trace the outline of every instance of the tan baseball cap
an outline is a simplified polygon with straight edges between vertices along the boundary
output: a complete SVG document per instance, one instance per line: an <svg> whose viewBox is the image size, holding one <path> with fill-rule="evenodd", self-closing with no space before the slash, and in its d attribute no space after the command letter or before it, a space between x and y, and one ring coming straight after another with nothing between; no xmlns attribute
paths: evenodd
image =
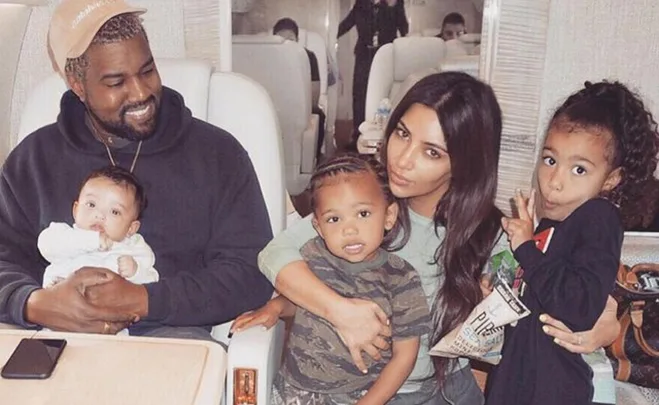
<svg viewBox="0 0 659 405"><path fill-rule="evenodd" d="M65 66L67 58L76 58L82 55L88 48L99 29L110 19L120 14L133 13L141 14L146 12L146 9L131 6L122 0L64 0L56 7L51 20L48 35L48 52L55 70L63 76L65 75Z"/></svg>

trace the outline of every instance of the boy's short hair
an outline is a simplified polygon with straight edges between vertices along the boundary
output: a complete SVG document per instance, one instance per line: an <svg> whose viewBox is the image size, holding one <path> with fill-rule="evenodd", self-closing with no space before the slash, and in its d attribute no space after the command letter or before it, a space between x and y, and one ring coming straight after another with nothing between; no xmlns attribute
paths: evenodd
<svg viewBox="0 0 659 405"><path fill-rule="evenodd" d="M134 197L137 210L137 219L141 218L143 213L147 206L147 199L142 185L136 177L129 171L118 166L106 166L91 173L85 178L80 187L78 195L90 180L98 178L105 178L111 180L116 184L132 190L134 191Z"/></svg>
<svg viewBox="0 0 659 405"><path fill-rule="evenodd" d="M299 28L297 24L293 19L289 18L282 18L276 22L273 28L273 35L275 35L279 32L283 30L289 30L294 32L296 38L299 38Z"/></svg>
<svg viewBox="0 0 659 405"><path fill-rule="evenodd" d="M310 203L312 211L315 211L317 204L316 196L317 192L324 184L327 179L341 175L346 175L364 173L373 173L378 181L386 201L390 204L396 201L390 189L385 167L381 163L374 159L365 160L354 154L341 154L328 159L319 165L315 170L311 178L307 189L310 195Z"/></svg>
<svg viewBox="0 0 659 405"><path fill-rule="evenodd" d="M442 27L447 24L460 24L465 25L465 20L463 16L459 13L456 12L452 12L445 16L442 23Z"/></svg>
<svg viewBox="0 0 659 405"><path fill-rule="evenodd" d="M396 198L393 194L389 185L386 167L374 158L366 159L361 158L357 155L348 153L334 156L321 163L315 170L310 180L307 190L310 195L310 203L312 211L314 215L317 207L317 191L324 186L325 182L330 178L345 175L351 175L365 173L372 173L378 182L384 198L388 206L397 202ZM397 220L392 229L386 232L383 240L381 246L387 250L396 250L400 248L392 246L402 229L399 221Z"/></svg>

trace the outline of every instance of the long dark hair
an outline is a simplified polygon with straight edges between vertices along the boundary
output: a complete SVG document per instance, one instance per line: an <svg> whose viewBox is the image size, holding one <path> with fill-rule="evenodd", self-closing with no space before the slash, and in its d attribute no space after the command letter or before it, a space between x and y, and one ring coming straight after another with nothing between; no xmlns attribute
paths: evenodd
<svg viewBox="0 0 659 405"><path fill-rule="evenodd" d="M445 238L434 254L435 263L444 269L444 281L439 290L433 306L434 331L431 338L431 345L435 344L464 320L483 297L480 287L480 278L500 230L501 212L494 206L497 184L497 175L501 133L501 110L490 86L464 73L458 72L445 72L427 76L414 85L404 97L392 113L385 131L385 141L381 151L381 160L387 163L387 145L398 123L407 110L414 104L420 104L435 110L446 140L448 153L451 160L451 180L447 191L437 204L434 216L435 228L445 227ZM410 223L407 203L403 200L399 202L401 209L400 218L404 233L403 244L409 240ZM446 358L434 357L437 377L441 385L453 361Z"/></svg>
<svg viewBox="0 0 659 405"><path fill-rule="evenodd" d="M656 202L644 197L647 191L646 187L651 186L654 172L656 168L659 139L657 124L639 96L620 83L603 81L593 84L586 82L584 88L570 96L557 110L551 120L549 128L565 128L569 131L578 130L592 131L596 133L604 131L609 133L612 138L608 154L608 160L612 169L621 168L621 182L604 196L619 206L623 223L626 230L639 225L646 213L655 209Z"/></svg>

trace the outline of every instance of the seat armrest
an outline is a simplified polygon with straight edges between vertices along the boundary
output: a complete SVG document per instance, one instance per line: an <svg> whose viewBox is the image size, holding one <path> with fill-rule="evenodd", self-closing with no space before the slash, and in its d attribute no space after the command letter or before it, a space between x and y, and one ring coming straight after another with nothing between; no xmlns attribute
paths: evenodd
<svg viewBox="0 0 659 405"><path fill-rule="evenodd" d="M310 117L309 123L303 134L301 149L301 163L300 172L303 174L312 174L315 166L317 145L319 134L319 116L313 113Z"/></svg>
<svg viewBox="0 0 659 405"><path fill-rule="evenodd" d="M270 397L272 384L281 364L285 333L284 323L280 321L268 331L260 327L255 327L236 333L229 342L227 367L227 375L225 391L226 395L225 405L240 405L234 402L235 375L238 370L256 370L256 383L255 388L258 404L267 404L271 403ZM213 337L225 342L228 328L226 323L217 327L213 328Z"/></svg>

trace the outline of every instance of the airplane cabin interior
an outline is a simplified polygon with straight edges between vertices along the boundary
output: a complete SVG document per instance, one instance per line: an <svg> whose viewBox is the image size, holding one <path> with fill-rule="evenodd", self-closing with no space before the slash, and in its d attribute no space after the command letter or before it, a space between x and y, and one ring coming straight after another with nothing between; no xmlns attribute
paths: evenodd
<svg viewBox="0 0 659 405"><path fill-rule="evenodd" d="M659 405L659 171L657 157L659 104L659 3L652 0L133 0L0 0L0 241L0 365L17 361L23 340L59 341L61 346L29 349L26 362L46 353L51 365L45 374L16 375L4 370L0 383L0 404L236 405L373 403L416 404L551 403L557 392L587 391L590 404ZM145 215L133 218L154 250L156 279L138 283L152 314L119 325L148 324L156 308L172 308L169 316L154 320L161 326L205 327L208 339L136 336L106 319L94 321L102 330L31 321L30 297L66 283L66 274L49 287L40 280L49 262L32 234L62 219L47 217L52 212L64 212L72 230L80 229L78 215L83 191L95 178L70 188L72 170L85 167L90 152L65 152L82 146L78 129L69 144L40 139L67 128L82 128L105 146L97 159L114 163L123 144L134 154L124 158L134 178L158 150L140 128L157 133L179 124L168 104L171 90L183 101L183 121L203 130L225 132L238 152L222 154L246 165L228 168L208 151L217 145L202 133L206 147L172 146L193 154L162 158L160 186L147 175ZM353 348L384 375L397 350L377 359L345 339L342 327L308 304L317 297L364 298L338 290L319 276L343 265L348 276L356 263L332 251L330 226L341 226L343 211L318 210L330 189L345 193L330 201L340 204L369 189L359 162L368 162L366 173L387 172L384 197L391 195L408 237L392 254L407 260L412 244L419 263L437 272L420 278L418 289L428 301L425 333L415 336L418 354L387 401L374 399L384 389L375 376L359 394L345 395L329 381L317 393L300 385L343 376L328 365L355 369L345 384L355 388L362 375L353 362ZM599 254L569 247L559 261L576 281L535 294L532 273L522 267L515 232L527 232L534 252L547 261L558 250L542 249L537 234L551 221L550 242L567 238L565 227L591 196L615 209L616 249ZM467 325L478 309L491 318L498 283L477 289L482 276L470 274L448 297L464 301L459 323L451 356L438 354L437 337L444 280L463 270L444 271L447 252L457 267L471 265L485 244L505 247L509 252L485 263L491 269L513 260L512 275L522 289L500 297L498 309L516 302L528 310L511 321L488 321L487 331ZM506 340L525 331L524 321L541 316L529 299L550 313L554 295L573 300L572 307L556 316L564 348L543 334L529 356L569 367L551 370L564 385L532 380L544 366L528 364L519 380L507 376ZM148 49L152 57L142 64L139 52L114 50L123 62L92 86L94 65L114 63L102 51L136 39L116 36L104 42L97 37L109 21L124 13L138 16L146 41L129 49ZM603 133L613 137L603 158L610 165L595 192L558 219L551 215L562 203L548 201L547 187L555 187L553 197L569 186L582 195L598 163L576 152L602 141ZM242 299L267 290L295 312L292 319L262 318L257 326L237 330L233 320L251 320ZM295 273L309 285L278 275L286 259L307 260L309 245L297 243L314 232L330 270ZM616 92L627 99L617 111L590 106L583 125L569 117L583 112L570 95L577 93L619 103L591 89L619 82ZM475 399L448 394L444 371L435 381L438 357L464 369L477 386ZM450 146L460 144L453 131L462 126L471 139L461 150L483 151L489 147L486 125L496 126L495 155L472 156L462 170ZM590 129L598 134L568 151L579 162L548 180L542 174L560 166L559 146ZM585 298L592 285L608 292L598 296L596 314L608 315L612 327L604 331L597 316L582 330L569 321L591 311ZM233 280L241 277L242 265L256 276L226 307L228 317L210 316ZM474 233L493 234L484 224L489 216L472 207L489 186L492 210L499 212L497 239L471 239ZM441 141L414 139L423 129L411 121L429 112ZM610 255L615 262L607 284L578 260L603 264ZM445 88L428 84L459 81L458 90L434 101L414 101L425 84L429 100ZM234 271L209 275L178 267L188 260L206 269L219 260ZM65 191L81 192L72 209L54 209L49 198ZM93 228L94 250L109 251L124 242L106 240L110 230ZM170 218L161 229L148 223L151 205ZM501 120L478 122L487 112L490 88ZM368 346L380 355L379 342L401 348L398 337L377 336ZM269 235L255 246L239 246L244 234ZM348 192L349 181L329 181L324 176L360 178L364 183ZM156 186L172 197L172 203L150 202ZM164 253L157 248L166 238L188 241ZM597 233L569 242L588 246L606 238ZM497 386L509 377L516 396L497 394ZM199 235L185 234L187 220L205 223ZM582 227L612 229L601 215ZM436 395L429 401L416 401L426 382ZM492 167L489 183L472 181L484 167ZM620 195L620 183L635 181L636 194ZM430 245L416 239L421 216ZM25 275L35 286L18 288L17 272ZM399 226L384 221L379 241ZM215 212L214 203L240 208L237 212ZM473 193L448 185L470 180ZM373 215L369 204L357 210L360 220ZM234 234L218 225L244 221ZM451 108L463 103L476 103L462 115ZM447 178L432 178L443 159ZM112 180L137 197L139 187ZM348 256L363 248L355 243L342 247ZM541 343L561 351L558 355L542 354ZM77 108L75 116L65 114L67 97ZM39 174L31 172L49 159L56 162ZM607 332L612 339L580 349ZM224 250L211 244L226 230ZM484 222L461 226L452 216ZM116 69L141 64L133 76ZM412 379L426 365L429 370L424 381ZM79 286L77 300L95 299ZM182 310L196 315L187 322L176 317ZM69 303L51 301L52 314ZM135 267L140 271L141 261L123 254ZM180 173L180 167L199 167L190 174ZM637 177L642 164L646 167L643 184ZM426 216L418 207L433 201ZM37 195L38 201L21 201L21 196ZM244 196L262 196L255 206ZM349 232L368 234L357 225ZM283 266L283 274L300 270ZM495 350L496 362L486 359Z"/></svg>

